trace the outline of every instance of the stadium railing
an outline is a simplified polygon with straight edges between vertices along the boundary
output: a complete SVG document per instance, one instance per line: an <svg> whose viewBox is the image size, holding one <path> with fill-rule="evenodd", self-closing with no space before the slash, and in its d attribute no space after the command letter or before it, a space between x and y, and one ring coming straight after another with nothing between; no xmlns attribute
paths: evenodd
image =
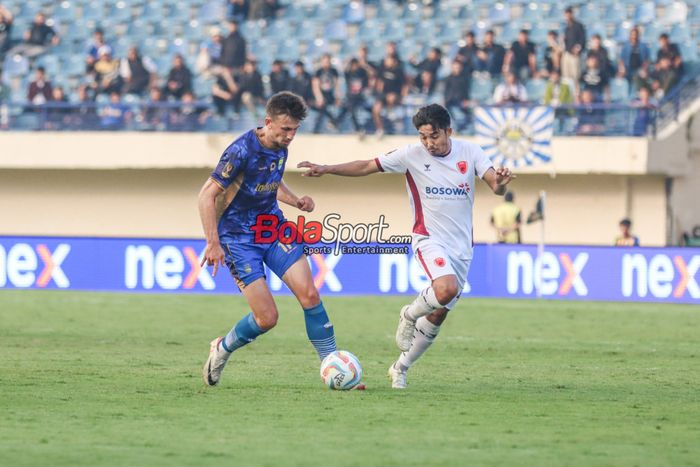
<svg viewBox="0 0 700 467"><path fill-rule="evenodd" d="M243 131L260 123L259 118L255 118L246 111L219 116L210 102L201 101L188 104L178 102L156 103L59 103L51 102L40 105L12 102L0 103L0 130L11 131L179 131L202 132L230 132ZM657 108L642 108L628 104L592 104L587 106L577 105L555 107L553 127L553 134L557 136L638 136L653 135L657 124ZM385 128L387 134L415 134L410 119L420 104L402 106L400 111L386 117ZM456 110L453 125L461 135L475 135L473 111L465 114ZM528 108L542 105L534 104L491 106L485 105L481 107L497 111L508 108ZM365 108L361 120L365 122L367 133L374 130L369 111ZM675 106L680 106L692 91L688 90L675 96L671 102ZM352 134L349 115L335 133ZM312 110L302 132L308 132L314 125L317 114Z"/></svg>

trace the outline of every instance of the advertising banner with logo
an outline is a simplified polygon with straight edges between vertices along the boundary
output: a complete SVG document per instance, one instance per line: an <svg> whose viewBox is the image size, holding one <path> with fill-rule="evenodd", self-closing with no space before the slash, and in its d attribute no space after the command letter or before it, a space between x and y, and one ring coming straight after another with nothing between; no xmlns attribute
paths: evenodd
<svg viewBox="0 0 700 467"><path fill-rule="evenodd" d="M581 300L643 301L700 304L699 272L700 268L700 248L636 248L548 246L540 259L535 246L521 245L476 245L464 296L518 298L536 298L539 294L545 298ZM58 289L164 293L238 293L234 281L224 268L215 278L199 266L205 242L199 240L13 237L0 237L0 289ZM343 245L339 253L334 255L332 246L315 245L309 258L317 287L326 295L415 294L429 284L429 280L411 253L395 253L407 245ZM281 293L290 293L278 277L268 274L271 290Z"/></svg>

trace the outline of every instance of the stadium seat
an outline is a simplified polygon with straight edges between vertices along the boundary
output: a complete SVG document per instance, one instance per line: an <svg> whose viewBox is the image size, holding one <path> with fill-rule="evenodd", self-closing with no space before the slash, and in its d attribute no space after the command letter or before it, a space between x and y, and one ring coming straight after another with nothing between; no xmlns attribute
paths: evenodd
<svg viewBox="0 0 700 467"><path fill-rule="evenodd" d="M627 80L623 78L614 78L610 83L610 89L611 101L616 102L622 102L628 100L630 96L630 88L629 84Z"/></svg>
<svg viewBox="0 0 700 467"><path fill-rule="evenodd" d="M471 84L470 95L471 99L481 102L485 102L489 101L493 98L494 86L492 80L487 78L474 78Z"/></svg>
<svg viewBox="0 0 700 467"><path fill-rule="evenodd" d="M637 24L645 24L650 23L656 20L656 4L652 1L645 1L636 7L634 17L634 22Z"/></svg>
<svg viewBox="0 0 700 467"><path fill-rule="evenodd" d="M661 20L661 23L666 26L674 24L678 24L683 23L687 20L688 14L688 7L686 3L682 1L675 1L665 7L664 15Z"/></svg>
<svg viewBox="0 0 700 467"><path fill-rule="evenodd" d="M528 100L531 102L541 102L543 98L546 85L546 81L542 79L529 79L525 84L528 96Z"/></svg>
<svg viewBox="0 0 700 467"><path fill-rule="evenodd" d="M489 21L493 24L502 24L506 23L510 21L510 8L503 3L499 2L490 7L488 17Z"/></svg>

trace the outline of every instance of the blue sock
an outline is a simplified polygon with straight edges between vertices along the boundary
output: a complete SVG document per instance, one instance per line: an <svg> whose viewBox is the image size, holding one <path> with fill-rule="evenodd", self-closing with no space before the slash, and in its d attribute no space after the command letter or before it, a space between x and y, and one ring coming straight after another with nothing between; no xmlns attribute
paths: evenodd
<svg viewBox="0 0 700 467"><path fill-rule="evenodd" d="M239 348L244 346L254 341L257 337L265 332L256 323L252 313L249 313L240 320L224 338L221 342L223 349L229 352L232 352Z"/></svg>
<svg viewBox="0 0 700 467"><path fill-rule="evenodd" d="M336 350L336 344L333 327L329 320L328 316L322 303L309 309L304 309L304 313L307 335L310 341L315 348L321 360L329 354Z"/></svg>

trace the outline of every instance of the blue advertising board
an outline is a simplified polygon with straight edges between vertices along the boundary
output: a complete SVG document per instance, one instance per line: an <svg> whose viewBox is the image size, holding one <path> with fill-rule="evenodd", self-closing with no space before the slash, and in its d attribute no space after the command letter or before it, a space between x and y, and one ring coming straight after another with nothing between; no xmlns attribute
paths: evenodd
<svg viewBox="0 0 700 467"><path fill-rule="evenodd" d="M536 247L529 245L477 245L463 295L480 297L531 298L540 294L546 298L578 300L642 301L700 304L698 273L700 266L700 248L639 248L548 246L540 259ZM239 293L226 269L214 277L199 265L205 242L199 240L109 238L0 237L0 289L57 289L134 292ZM415 294L429 284L428 279L411 253L387 254L352 254L347 252L338 254L319 252L309 257L316 284L323 295ZM289 293L280 279L270 273L268 280L273 292Z"/></svg>

